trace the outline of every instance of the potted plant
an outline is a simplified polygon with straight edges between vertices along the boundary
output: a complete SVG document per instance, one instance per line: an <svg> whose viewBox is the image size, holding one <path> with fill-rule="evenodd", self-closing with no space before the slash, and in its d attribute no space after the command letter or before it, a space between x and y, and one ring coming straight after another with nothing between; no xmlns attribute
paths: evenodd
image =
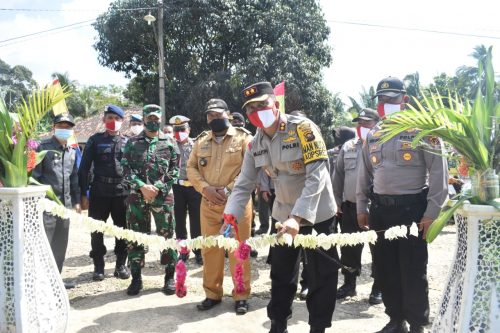
<svg viewBox="0 0 500 333"><path fill-rule="evenodd" d="M478 73L479 85L475 99L471 102L451 94L445 97L431 93L424 94L422 101L415 100L415 107L410 105L408 110L395 113L382 125L384 133L381 142L386 141L402 131L416 128L419 132L412 142L413 147L423 144L422 138L426 136L437 136L452 146L459 157L459 170L469 176L472 182L471 190L460 195L449 203L430 227L426 238L429 243L433 241L450 218L455 214L458 240L456 253L444 293L441 305L433 324L432 332L489 332L498 331L500 326L500 214L499 184L497 172L500 165L500 105L495 94L495 81L490 47L484 59L479 61Z"/></svg>
<svg viewBox="0 0 500 333"><path fill-rule="evenodd" d="M31 170L43 159L45 152L37 153L32 138L41 119L55 105L64 99L67 95L62 89L52 86L32 92L31 96L16 107L15 118L8 112L4 102L0 99L0 268L0 332L62 332L66 330L69 307L68 298L44 231L40 201L51 188L47 186L29 186ZM56 200L55 194L51 191L50 196Z"/></svg>

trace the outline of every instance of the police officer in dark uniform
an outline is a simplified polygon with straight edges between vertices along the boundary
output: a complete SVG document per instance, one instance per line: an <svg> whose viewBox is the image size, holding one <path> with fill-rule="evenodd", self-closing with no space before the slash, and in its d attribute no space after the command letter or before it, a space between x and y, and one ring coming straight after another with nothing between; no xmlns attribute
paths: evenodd
<svg viewBox="0 0 500 333"><path fill-rule="evenodd" d="M374 256L377 277L382 291L382 297L390 322L378 333L394 333L407 332L406 320L410 325L410 332L415 333L425 332L423 328L429 321L429 310L427 269L428 255L425 237L429 227L437 216L448 195L448 170L442 142L437 137L424 137L425 146L412 147L411 142L420 131L416 130L403 131L382 145L379 141L383 134L379 127L375 127L368 134L362 150L362 161L359 167L356 196L357 219L361 229L386 230L394 226L403 225L408 226L417 221L419 227L418 237L410 236L391 241L384 239L382 231L379 235L374 247ZM403 109L408 99L402 81L394 77L387 77L377 85L378 113L383 117ZM368 208L370 199L372 205Z"/></svg>
<svg viewBox="0 0 500 333"><path fill-rule="evenodd" d="M82 209L89 209L88 215L92 218L103 221L107 220L110 214L115 225L126 229L126 206L125 201L129 193L128 189L123 180L123 171L120 163L127 138L121 134L120 130L123 123L124 113L120 107L113 105L108 105L105 110L103 122L107 131L100 133L96 133L88 139L78 173L81 192ZM103 234L99 232L92 232L91 237L91 249L90 256L93 260L94 266L93 281L100 281L104 279L104 257L106 250L103 239ZM127 251L125 239L115 239L115 246L116 264L114 276L123 279L128 279L130 275L126 267ZM87 198L87 190L89 190L89 198ZM91 175L92 181L88 180Z"/></svg>

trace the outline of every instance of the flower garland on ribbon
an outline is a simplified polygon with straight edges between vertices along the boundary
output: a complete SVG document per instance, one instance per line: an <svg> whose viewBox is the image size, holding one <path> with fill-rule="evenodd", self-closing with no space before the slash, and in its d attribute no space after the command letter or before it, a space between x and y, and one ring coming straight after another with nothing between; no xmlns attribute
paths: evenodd
<svg viewBox="0 0 500 333"><path fill-rule="evenodd" d="M277 239L276 234L269 235L269 234L252 237L241 243L255 249L264 248L268 246L286 245L311 249L320 248L327 250L335 246L353 246L363 244L374 244L377 239L377 231L371 230L363 232L332 234L304 235L298 234L293 240L288 233ZM44 211L63 218L68 218L73 222L82 223L92 232L101 232L107 235L133 242L146 245L151 249L159 250L170 249L178 249L177 239L165 239L164 237L155 235L149 235L122 228L106 222L87 217L47 199L42 199L40 203ZM237 239L224 237L224 235L216 236L200 236L196 238L185 240L188 249L198 249L217 246L231 252L236 250L241 246ZM384 238L388 240L393 240L399 238L406 238L410 235L418 238L418 225L414 222L410 227L404 226L396 226L384 231ZM240 250L240 254L243 256L248 248Z"/></svg>

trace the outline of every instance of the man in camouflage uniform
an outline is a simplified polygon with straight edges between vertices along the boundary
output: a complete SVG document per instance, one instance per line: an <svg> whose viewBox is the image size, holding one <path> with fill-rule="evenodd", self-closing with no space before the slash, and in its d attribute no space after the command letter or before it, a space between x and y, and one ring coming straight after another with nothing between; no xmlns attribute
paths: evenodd
<svg viewBox="0 0 500 333"><path fill-rule="evenodd" d="M166 238L173 238L175 223L172 217L172 203L168 201L167 197L172 185L178 176L178 152L172 139L165 136L160 130L161 108L153 104L144 106L143 111L144 131L138 135L130 139L125 147L123 158L121 162L124 170L124 177L132 189L127 202L127 227L134 231L149 234L151 230L151 214L153 215L156 225L156 233ZM144 265L147 246L130 241L128 245L128 258L133 279L127 290L127 295L137 295L142 288L141 269ZM175 294L174 272L177 255L175 250L169 249L161 252L161 264L165 265L165 284L162 291L168 295Z"/></svg>

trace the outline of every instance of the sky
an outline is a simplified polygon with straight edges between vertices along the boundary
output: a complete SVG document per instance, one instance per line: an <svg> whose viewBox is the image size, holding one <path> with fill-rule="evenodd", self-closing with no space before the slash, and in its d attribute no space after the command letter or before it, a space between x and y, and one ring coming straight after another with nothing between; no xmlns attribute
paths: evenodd
<svg viewBox="0 0 500 333"><path fill-rule="evenodd" d="M331 31L329 42L332 50L332 65L323 71L325 84L332 93L338 93L347 102L347 96L358 97L361 90L375 85L384 77L391 76L402 78L407 74L419 71L422 85L430 83L433 77L443 72L452 76L458 66L476 64L470 55L477 44L493 45L494 67L500 72L500 25L497 17L500 7L495 0L460 1L452 0L422 0L418 1L384 0L375 1L349 0L319 0ZM59 12L41 11L14 11L0 10L0 58L11 66L23 65L32 70L34 78L41 84L49 82L52 72L68 72L71 79L86 85L102 85L113 84L125 86L128 81L122 73L118 73L99 65L96 52L92 46L95 41L96 33L89 22L69 27L66 31L36 35L28 38L2 42L11 38L94 19L108 7L109 0L1 0L0 9L22 8L37 9L59 9ZM425 32L421 30L441 31L450 33ZM147 13L136 13L140 18ZM494 38L476 37L489 36ZM465 36L459 34L475 35Z"/></svg>

